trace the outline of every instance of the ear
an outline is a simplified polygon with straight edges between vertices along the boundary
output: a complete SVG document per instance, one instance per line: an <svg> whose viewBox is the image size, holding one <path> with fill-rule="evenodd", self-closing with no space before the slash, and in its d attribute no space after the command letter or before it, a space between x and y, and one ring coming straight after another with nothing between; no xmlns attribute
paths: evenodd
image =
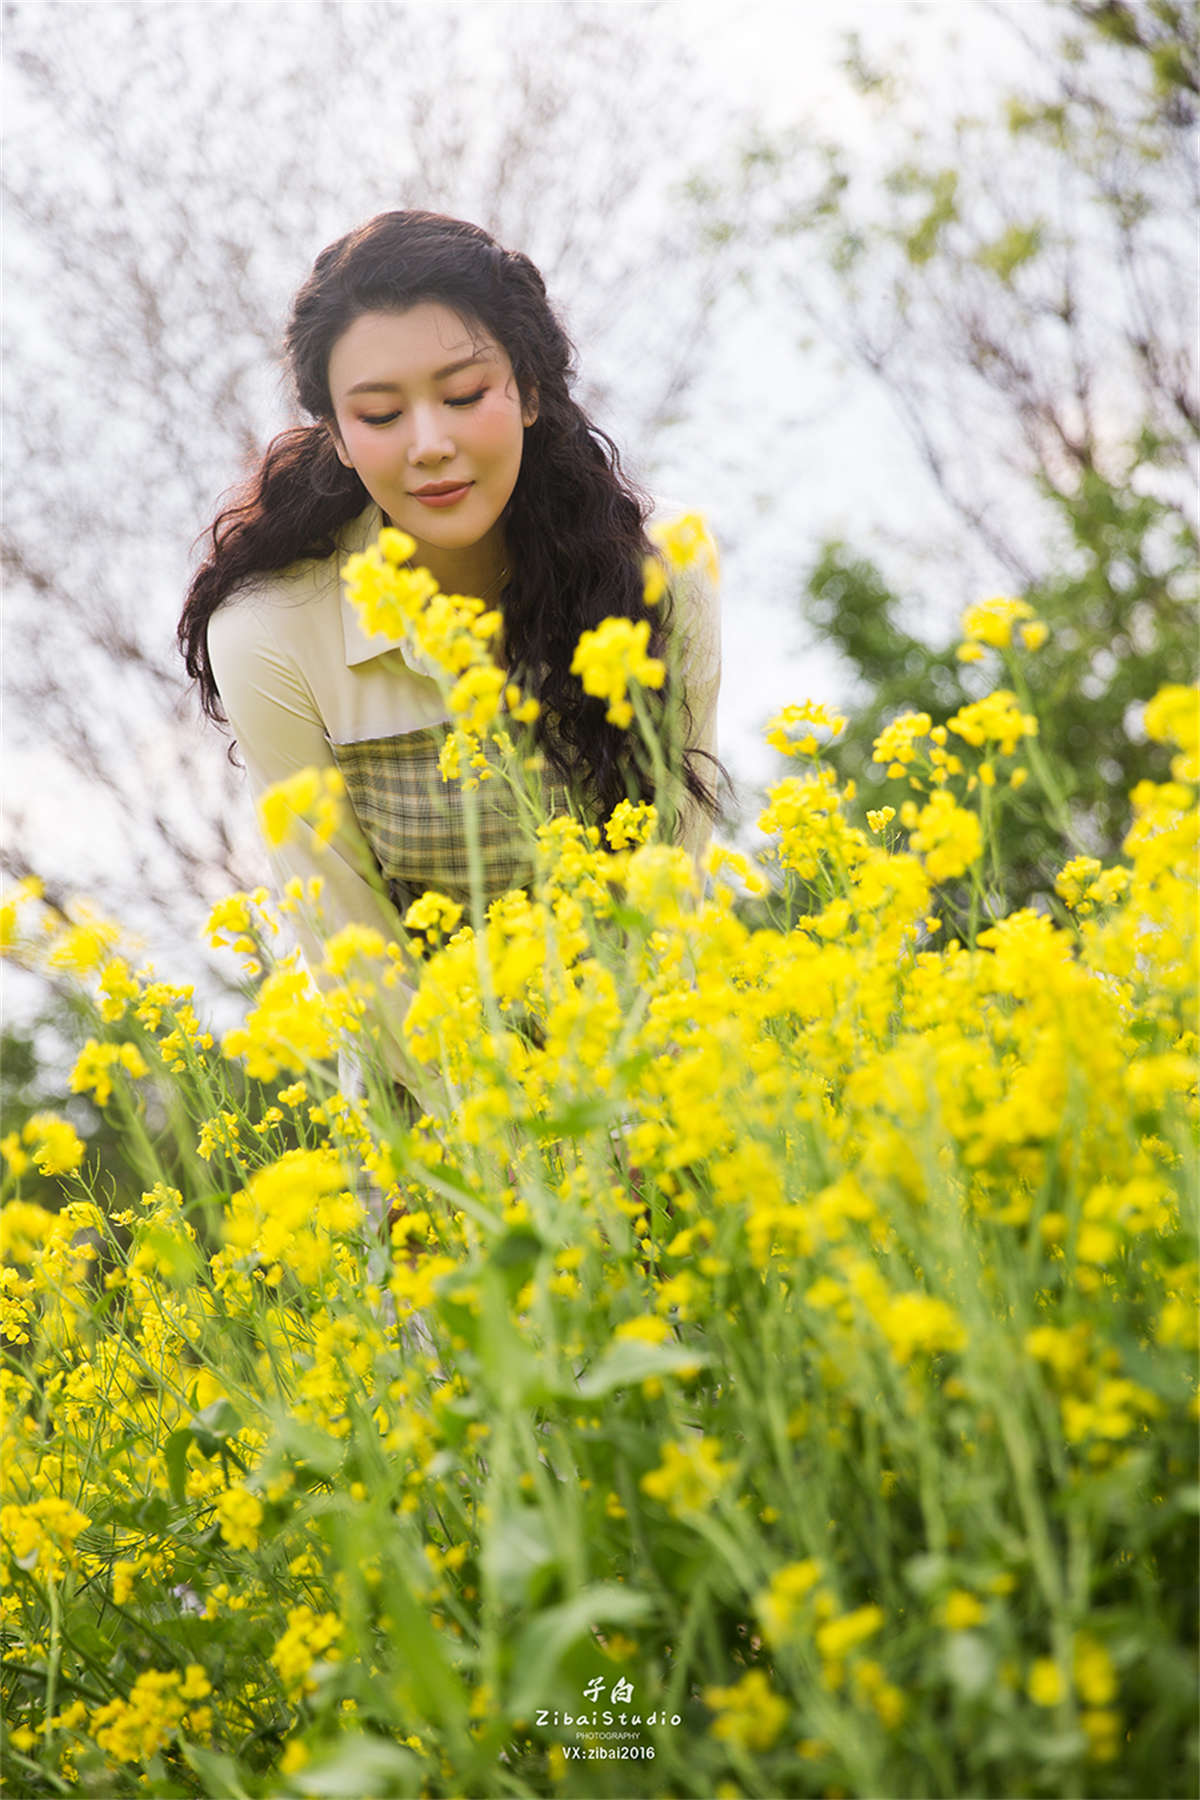
<svg viewBox="0 0 1200 1800"><path fill-rule="evenodd" d="M353 466L336 425L333 421L326 419L323 423L339 461L347 468L352 468Z"/></svg>
<svg viewBox="0 0 1200 1800"><path fill-rule="evenodd" d="M535 423L539 415L538 390L534 388L522 405L522 424L527 428Z"/></svg>

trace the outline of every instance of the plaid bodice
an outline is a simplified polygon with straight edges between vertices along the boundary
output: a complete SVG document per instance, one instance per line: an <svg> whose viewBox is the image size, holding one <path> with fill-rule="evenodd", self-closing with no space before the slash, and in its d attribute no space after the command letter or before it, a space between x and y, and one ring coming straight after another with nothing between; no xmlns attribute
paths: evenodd
<svg viewBox="0 0 1200 1800"><path fill-rule="evenodd" d="M534 873L526 835L520 825L520 801L500 774L481 782L465 799L461 780L444 781L439 770L439 755L450 727L444 723L406 733L330 746L355 815L401 916L426 889L434 889L469 907L471 895L470 861L464 807L469 797L477 816L484 896L489 901L510 888L526 886ZM570 810L568 791L562 783L547 781L543 805L552 813Z"/></svg>

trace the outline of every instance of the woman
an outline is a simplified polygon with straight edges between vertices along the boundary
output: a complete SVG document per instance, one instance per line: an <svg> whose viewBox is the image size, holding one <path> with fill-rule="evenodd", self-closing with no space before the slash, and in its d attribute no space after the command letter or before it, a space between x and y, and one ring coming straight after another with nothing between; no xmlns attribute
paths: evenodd
<svg viewBox="0 0 1200 1800"><path fill-rule="evenodd" d="M681 839L699 858L713 818L719 639L713 583L698 569L653 609L643 599L646 509L622 474L616 449L571 397L572 350L533 264L473 225L421 211L382 214L323 251L296 300L286 342L298 403L314 422L277 436L238 501L215 520L208 557L190 585L178 640L209 718L232 726L255 794L306 767L341 767L356 821L326 850L302 824L273 858L277 882L321 876L324 934L355 921L399 939L405 906L427 886L453 893L467 877L459 791L441 781L435 764L447 714L439 684L398 641L366 636L341 588L340 568L389 522L416 540L415 563L429 568L444 591L476 595L503 610L503 656L514 681L541 706L535 730L554 799L572 795L587 817L602 822L620 800L650 795L650 770L637 737L606 722L604 701L587 697L569 669L580 634L612 615L651 620L650 652L664 657L677 678L651 698L664 724L682 721L687 748L680 761ZM489 893L528 878L514 831L487 831ZM382 1045L393 1073L409 1078L397 1036L405 1000L398 993L386 1021L393 1040ZM319 940L311 930L302 935L314 972L320 963Z"/></svg>

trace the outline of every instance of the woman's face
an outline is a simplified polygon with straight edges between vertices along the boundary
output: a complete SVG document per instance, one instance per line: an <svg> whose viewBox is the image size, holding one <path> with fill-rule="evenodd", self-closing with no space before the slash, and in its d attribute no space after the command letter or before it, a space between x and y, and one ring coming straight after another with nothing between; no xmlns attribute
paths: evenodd
<svg viewBox="0 0 1200 1800"><path fill-rule="evenodd" d="M442 584L486 572L487 559L503 560L504 548L500 517L514 489L520 468L525 428L536 418L536 407L523 408L508 354L488 333L439 302L422 302L403 312L370 312L360 315L334 343L327 374L334 411L333 436L340 460L355 470L389 521L417 540L417 561L429 565Z"/></svg>

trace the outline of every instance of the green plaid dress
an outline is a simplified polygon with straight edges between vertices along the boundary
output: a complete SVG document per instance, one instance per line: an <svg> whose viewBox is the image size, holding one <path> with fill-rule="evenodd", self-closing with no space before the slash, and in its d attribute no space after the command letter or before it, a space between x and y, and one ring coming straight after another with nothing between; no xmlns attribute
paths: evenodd
<svg viewBox="0 0 1200 1800"><path fill-rule="evenodd" d="M445 723L405 733L329 746L346 786L347 797L400 915L428 888L470 907L471 875L465 806L473 803L477 823L485 899L490 900L509 889L527 885L534 873L525 830L521 826L521 801L500 773L481 781L465 797L461 780L443 781L438 758L451 727ZM548 813L571 811L569 791L560 781L545 781L542 805ZM498 764L498 754L492 746L484 746L490 762Z"/></svg>

